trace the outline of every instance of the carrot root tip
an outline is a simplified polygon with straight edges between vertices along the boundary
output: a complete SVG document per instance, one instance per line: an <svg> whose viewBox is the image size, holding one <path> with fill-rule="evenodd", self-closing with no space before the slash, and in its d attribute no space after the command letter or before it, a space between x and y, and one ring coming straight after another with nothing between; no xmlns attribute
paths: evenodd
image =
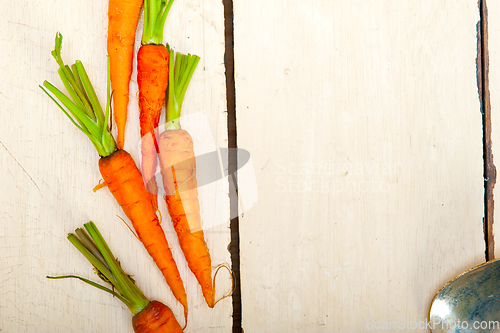
<svg viewBox="0 0 500 333"><path fill-rule="evenodd" d="M93 189L94 194L96 192L100 189L107 186L107 183L101 179L101 181L100 179L98 185L96 185Z"/></svg>
<svg viewBox="0 0 500 333"><path fill-rule="evenodd" d="M214 276L213 283L213 288L215 291L215 285L216 277L220 269L223 268L227 269L231 276L232 285L231 290L228 294L224 296L215 302L211 308L215 307L216 304L220 301L231 296L233 293L235 289L235 276L233 271L229 268L227 264L221 264L217 266Z"/></svg>

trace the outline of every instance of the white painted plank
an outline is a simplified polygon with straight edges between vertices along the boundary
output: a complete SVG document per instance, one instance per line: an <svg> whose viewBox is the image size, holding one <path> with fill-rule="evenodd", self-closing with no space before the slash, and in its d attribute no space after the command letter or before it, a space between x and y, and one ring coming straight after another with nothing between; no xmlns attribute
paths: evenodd
<svg viewBox="0 0 500 333"><path fill-rule="evenodd" d="M489 63L489 87L491 110L491 117L492 131L491 135L492 145L493 161L496 165L498 173L500 150L500 63L500 44L497 39L500 38L500 4L495 1L487 1L488 15L488 41ZM498 237L500 234L500 225L498 221L500 214L500 209L498 201L500 195L497 176L497 183L494 188L493 195L496 202L494 206L494 217L497 222L493 224L493 228L495 243L495 258L500 258L500 241Z"/></svg>
<svg viewBox="0 0 500 333"><path fill-rule="evenodd" d="M477 4L473 1L311 1L246 1L234 0L235 63L238 147L249 150L255 166L259 196L258 202L240 218L242 311L243 329L247 332L364 332L388 322L402 320L406 329L425 321L429 305L436 292L451 278L484 260L484 245L482 229L483 203L481 118L476 81L476 24L479 18Z"/></svg>
<svg viewBox="0 0 500 333"><path fill-rule="evenodd" d="M4 175L0 195L0 259L0 330L7 332L132 332L130 312L120 301L77 280L47 280L45 275L77 274L99 282L90 265L66 239L66 234L90 220L96 223L125 268L134 278L147 297L160 300L171 307L179 321L183 323L182 308L174 299L161 274L143 248L117 216L125 217L107 189L103 189L94 194L91 189L99 182L98 156L89 140L77 130L38 87L45 79L62 88L56 72L57 66L50 54L56 30L64 35L63 58L69 63L79 59L83 61L100 98L104 103L106 90L106 51L107 1L91 2L78 0L58 1L19 1L14 4L0 2L2 41L0 76L0 104L3 120L0 126L0 171ZM227 147L225 82L223 61L224 53L223 9L221 1L175 1L170 12L164 38L176 51L199 54L201 60L186 95L182 113L190 116L203 115L188 125L194 137L198 137L204 127L210 130L213 147ZM185 332L231 332L231 299L222 300L213 310L206 307L199 287L183 258L164 203L160 200L163 223L186 287L190 309L189 324ZM213 264L231 263L227 248L230 239L228 216L229 212L228 183L220 182L200 189L202 216L210 227L205 230L207 243L212 255ZM139 134L136 79L133 73L126 148L138 162L140 154L138 148ZM230 290L230 277L221 273L217 281L217 297ZM139 43L142 31L141 27L136 35ZM216 170L198 170L210 174Z"/></svg>

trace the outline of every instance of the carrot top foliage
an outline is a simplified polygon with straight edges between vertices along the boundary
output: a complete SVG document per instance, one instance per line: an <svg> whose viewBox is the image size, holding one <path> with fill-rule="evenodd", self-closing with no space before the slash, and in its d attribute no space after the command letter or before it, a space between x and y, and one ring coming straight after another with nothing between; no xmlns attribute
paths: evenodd
<svg viewBox="0 0 500 333"><path fill-rule="evenodd" d="M170 72L167 98L166 113L166 130L180 129L179 119L184 98L187 88L199 61L200 57L196 55L176 53L175 58L175 64L174 61L174 50L167 45L170 55L169 72Z"/></svg>
<svg viewBox="0 0 500 333"><path fill-rule="evenodd" d="M58 106L68 117L76 127L82 131L92 141L100 156L105 157L111 155L117 148L116 144L109 127L110 109L110 102L111 98L110 93L109 60L108 58L108 73L107 84L108 88L107 95L106 113L104 113L90 80L81 61L77 61L71 67L64 64L61 56L62 40L62 35L58 32L55 38L55 47L51 54L55 59L59 66L58 73L70 97L67 96L49 82L45 81L40 87Z"/></svg>
<svg viewBox="0 0 500 333"><path fill-rule="evenodd" d="M112 253L97 227L92 221L84 224L85 229L79 228L75 230L76 235L71 233L67 237L70 242L80 251L95 268L99 277L105 282L111 284L114 290L84 278L75 275L57 276L48 276L46 277L52 279L71 278L77 278L99 289L106 291L121 300L130 310L134 315L140 313L150 302L135 284L133 279L123 271L119 263Z"/></svg>
<svg viewBox="0 0 500 333"><path fill-rule="evenodd" d="M163 43L163 34L165 22L170 9L174 1L175 0L144 0L144 23L142 40L141 41L142 45L153 44L159 45Z"/></svg>

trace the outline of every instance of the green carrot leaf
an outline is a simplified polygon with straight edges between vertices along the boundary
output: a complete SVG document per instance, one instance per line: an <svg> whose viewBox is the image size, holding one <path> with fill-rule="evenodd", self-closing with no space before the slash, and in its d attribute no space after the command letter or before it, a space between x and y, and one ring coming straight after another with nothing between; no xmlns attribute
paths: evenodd
<svg viewBox="0 0 500 333"><path fill-rule="evenodd" d="M117 148L107 121L109 114L105 115L85 69L82 63L78 61L71 67L65 65L61 57L62 39L62 35L58 32L55 39L55 45L54 49L51 53L59 66L58 74L69 95L67 96L54 86L46 81L42 84L46 89L42 88L49 96L70 119L74 125L86 135L87 135L94 145L100 156L105 157L111 155ZM109 73L108 75L108 85L109 83ZM60 101L60 105L56 100Z"/></svg>
<svg viewBox="0 0 500 333"><path fill-rule="evenodd" d="M189 54L185 55L180 53L175 53L175 64L174 61L174 50L169 47L170 58L169 71L174 74L169 76L169 84L167 93L166 110L166 128L167 130L180 128L179 120L184 97L195 70L200 59L198 56Z"/></svg>
<svg viewBox="0 0 500 333"><path fill-rule="evenodd" d="M141 312L150 302L136 285L130 275L126 274L122 269L118 261L114 256L96 225L92 222L84 224L85 230L81 228L77 228L74 234L69 233L68 239L87 259L94 267L97 271L97 274L101 280L112 285L113 290L90 280L74 275L68 275L55 277L51 276L47 276L47 278L55 279L68 278L76 278L97 288L107 292L120 299L131 311L134 314Z"/></svg>
<svg viewBox="0 0 500 333"><path fill-rule="evenodd" d="M65 65L62 59L61 53L63 36L57 31L55 41L55 48L51 53L53 57L54 57L60 68L58 72L66 88L70 94L73 100L78 106L84 110L91 119L95 119L91 106L86 99L84 93L79 89L72 72L70 69L70 67Z"/></svg>
<svg viewBox="0 0 500 333"><path fill-rule="evenodd" d="M76 61L75 64L76 71L78 75L77 75L81 81L84 89L82 90L88 95L88 99L92 108L93 112L97 119L96 119L98 124L102 124L104 119L103 112L97 96L88 76L86 71L81 61Z"/></svg>
<svg viewBox="0 0 500 333"><path fill-rule="evenodd" d="M46 276L46 278L53 279L75 278L76 278L90 285L99 289L107 292L118 298L123 302L125 303L126 299L118 293L110 289L92 281L82 277L74 275L67 275L63 276Z"/></svg>
<svg viewBox="0 0 500 333"><path fill-rule="evenodd" d="M141 41L142 45L154 44L159 45L163 43L163 35L166 19L174 0L152 0L144 0L144 18L143 35Z"/></svg>
<svg viewBox="0 0 500 333"><path fill-rule="evenodd" d="M90 135L86 128L79 125L59 103L43 86L39 85L40 88L46 93L48 97L52 99L52 100L66 115L73 123L76 127L88 136Z"/></svg>

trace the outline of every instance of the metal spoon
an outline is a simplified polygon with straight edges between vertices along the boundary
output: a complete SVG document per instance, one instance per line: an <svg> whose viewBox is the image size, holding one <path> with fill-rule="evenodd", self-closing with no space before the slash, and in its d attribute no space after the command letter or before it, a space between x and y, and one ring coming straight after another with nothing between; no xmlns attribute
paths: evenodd
<svg viewBox="0 0 500 333"><path fill-rule="evenodd" d="M500 332L500 259L482 264L458 276L442 288L434 298L431 304L429 312L429 324L433 333L456 333L461 332L474 333L483 332L487 333Z"/></svg>

